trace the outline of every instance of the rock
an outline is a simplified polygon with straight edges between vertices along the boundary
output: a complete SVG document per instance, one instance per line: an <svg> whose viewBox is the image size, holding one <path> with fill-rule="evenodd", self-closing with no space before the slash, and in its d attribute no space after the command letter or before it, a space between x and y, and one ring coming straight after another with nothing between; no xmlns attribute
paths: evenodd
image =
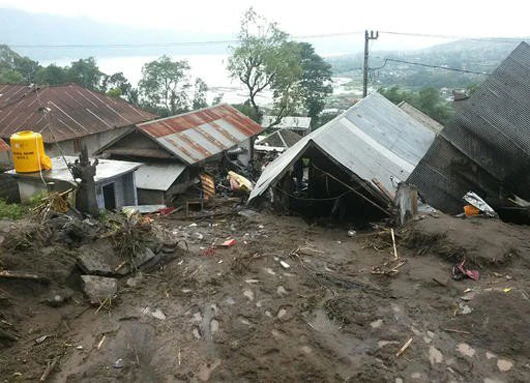
<svg viewBox="0 0 530 383"><path fill-rule="evenodd" d="M160 320L164 320L166 319L166 315L159 309L151 310L151 308L147 307L146 308L142 310L142 314L152 316L152 317Z"/></svg>
<svg viewBox="0 0 530 383"><path fill-rule="evenodd" d="M433 346L430 346L429 351L429 358L431 365L433 365L441 363L443 360L443 356L442 352L437 349Z"/></svg>
<svg viewBox="0 0 530 383"><path fill-rule="evenodd" d="M90 300L91 304L100 304L106 299L110 296L116 295L117 291L117 279L113 278L104 277L89 275L83 275L81 277L84 283L83 290Z"/></svg>
<svg viewBox="0 0 530 383"><path fill-rule="evenodd" d="M378 319L378 320L371 322L370 325L372 328L378 328L382 326L383 322L383 320L382 319Z"/></svg>
<svg viewBox="0 0 530 383"><path fill-rule="evenodd" d="M513 362L510 361L505 359L498 359L497 364L498 369L502 372L506 372L510 370L513 366Z"/></svg>
<svg viewBox="0 0 530 383"><path fill-rule="evenodd" d="M143 279L144 278L142 273L140 272L134 276L127 279L126 283L128 287L137 287Z"/></svg>
<svg viewBox="0 0 530 383"><path fill-rule="evenodd" d="M279 310L277 314L277 318L280 319L286 315L287 314L287 310L283 308Z"/></svg>
<svg viewBox="0 0 530 383"><path fill-rule="evenodd" d="M243 293L243 295L249 299L251 301L255 300L254 299L254 294L252 290L245 290Z"/></svg>
<svg viewBox="0 0 530 383"><path fill-rule="evenodd" d="M290 265L287 263L283 261L280 261L280 264L283 268L288 269L290 268Z"/></svg>
<svg viewBox="0 0 530 383"><path fill-rule="evenodd" d="M65 289L58 291L54 291L49 295L45 298L44 303L52 307L57 307L61 306L69 301L73 295L73 291L69 289Z"/></svg>
<svg viewBox="0 0 530 383"><path fill-rule="evenodd" d="M287 290L282 286L279 286L277 289L277 294L280 296L287 296L288 294Z"/></svg>
<svg viewBox="0 0 530 383"><path fill-rule="evenodd" d="M458 343L457 349L461 354L465 356L472 357L475 355L475 351L472 347L465 343L460 343L459 345Z"/></svg>
<svg viewBox="0 0 530 383"><path fill-rule="evenodd" d="M79 254L77 258L77 262L80 267L85 273L93 275L109 276L113 276L117 275L121 276L129 274L132 270L131 265L118 258L112 249L112 244L107 240L102 240L88 245L84 245L79 248ZM153 259L155 255L151 249L146 247L143 252L137 255L135 261L135 266L139 267L145 263Z"/></svg>

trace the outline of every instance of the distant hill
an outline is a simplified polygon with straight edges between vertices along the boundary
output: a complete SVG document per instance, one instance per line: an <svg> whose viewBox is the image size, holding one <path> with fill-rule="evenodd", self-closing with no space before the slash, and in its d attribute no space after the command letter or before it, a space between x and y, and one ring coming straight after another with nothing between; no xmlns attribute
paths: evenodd
<svg viewBox="0 0 530 383"><path fill-rule="evenodd" d="M522 40L516 39L498 38L500 39L479 39L455 41L423 49L404 52L388 51L375 51L370 53L370 75L371 83L383 87L396 86L413 89L432 86L437 88L446 87L452 88L469 86L469 84L482 82L485 77L481 75L415 65L399 62L384 61L387 59L392 59L429 65L447 67L460 70L484 73L489 73L497 67ZM335 57L328 59L333 68L335 76L350 77L359 77L362 69L362 54Z"/></svg>
<svg viewBox="0 0 530 383"><path fill-rule="evenodd" d="M167 43L219 40L229 40L234 38L227 34L187 33L153 29L137 28L126 26L100 23L86 18L76 17L67 17L52 15L31 13L13 9L0 8L0 44L5 44L11 47L20 54L40 61L45 60L57 60L66 58L75 59L92 56L98 57L115 56L178 54L211 53L227 53L227 45L185 45L168 47ZM103 44L135 44L151 44L158 43L158 47L110 48L97 47ZM83 45L83 47L55 48L25 48L20 45Z"/></svg>

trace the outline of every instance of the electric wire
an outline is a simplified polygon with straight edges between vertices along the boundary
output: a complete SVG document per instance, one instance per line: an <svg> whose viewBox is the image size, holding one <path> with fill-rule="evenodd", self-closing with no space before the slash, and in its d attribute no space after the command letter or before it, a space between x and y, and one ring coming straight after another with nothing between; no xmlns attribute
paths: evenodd
<svg viewBox="0 0 530 383"><path fill-rule="evenodd" d="M397 59L385 58L374 56L371 57L383 59L384 61L383 65L373 68L368 68L373 71L381 69L385 67L388 62L394 62L420 66L433 68L465 73L472 74L483 75L487 76L491 74L486 72L481 72L449 67L440 65L428 64Z"/></svg>

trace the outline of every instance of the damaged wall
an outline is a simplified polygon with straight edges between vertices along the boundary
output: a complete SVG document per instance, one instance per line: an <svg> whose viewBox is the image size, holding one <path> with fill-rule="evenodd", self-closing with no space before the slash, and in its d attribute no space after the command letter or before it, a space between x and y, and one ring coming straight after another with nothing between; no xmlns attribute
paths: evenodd
<svg viewBox="0 0 530 383"><path fill-rule="evenodd" d="M460 212L463 205L462 196L471 189L477 193L496 209L506 206L506 199L513 194L525 199L530 200L530 111L530 46L523 42L513 51L476 91L437 138L435 142L409 178L409 182L418 186L420 193L428 203L441 210L450 213Z"/></svg>

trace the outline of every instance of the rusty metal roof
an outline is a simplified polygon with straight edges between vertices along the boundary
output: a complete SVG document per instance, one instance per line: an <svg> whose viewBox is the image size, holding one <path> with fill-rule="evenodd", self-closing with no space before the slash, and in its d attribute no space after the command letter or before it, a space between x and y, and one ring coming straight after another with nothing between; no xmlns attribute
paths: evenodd
<svg viewBox="0 0 530 383"><path fill-rule="evenodd" d="M176 156L188 164L193 164L199 162L230 148L263 131L263 127L234 108L227 104L223 104L180 115L139 124L138 128L151 137Z"/></svg>
<svg viewBox="0 0 530 383"><path fill-rule="evenodd" d="M0 153L5 152L10 150L10 148L8 144L0 138Z"/></svg>
<svg viewBox="0 0 530 383"><path fill-rule="evenodd" d="M24 85L16 84L0 84L0 108L4 107L14 101L18 101L31 91L34 90L33 86Z"/></svg>
<svg viewBox="0 0 530 383"><path fill-rule="evenodd" d="M22 130L32 130L41 133L46 143L58 142L90 135L151 120L157 116L134 106L121 99L108 96L73 84L57 86L40 88L31 88L19 85L0 85L0 101L0 119L0 138L8 139L13 133ZM48 112L43 108L49 108Z"/></svg>

